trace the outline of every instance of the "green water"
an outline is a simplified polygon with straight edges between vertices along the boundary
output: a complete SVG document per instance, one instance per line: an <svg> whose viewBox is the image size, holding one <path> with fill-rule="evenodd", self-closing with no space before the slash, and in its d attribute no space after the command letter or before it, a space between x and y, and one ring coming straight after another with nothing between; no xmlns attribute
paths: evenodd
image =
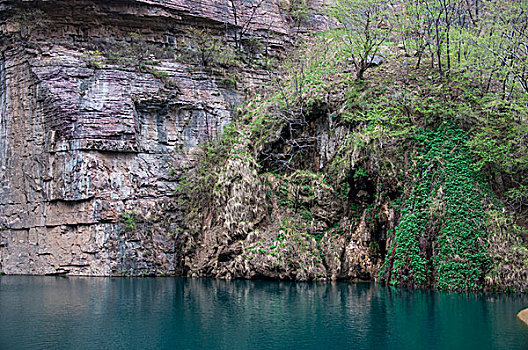
<svg viewBox="0 0 528 350"><path fill-rule="evenodd" d="M500 295L464 295L422 291L410 291L384 288L373 284L318 284L253 281L227 281L168 278L123 279L119 278L73 278L1 276L0 281L0 349L282 349L528 349L528 327L516 318L516 313L528 304L528 298Z"/></svg>

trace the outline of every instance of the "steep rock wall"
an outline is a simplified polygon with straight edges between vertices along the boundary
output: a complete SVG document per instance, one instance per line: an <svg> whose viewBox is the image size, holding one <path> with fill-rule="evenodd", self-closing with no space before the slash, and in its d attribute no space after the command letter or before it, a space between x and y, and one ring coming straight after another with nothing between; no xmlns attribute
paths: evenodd
<svg viewBox="0 0 528 350"><path fill-rule="evenodd" d="M244 99L243 87L256 87L268 78L264 70L257 68L241 68L236 89L219 74L182 59L175 51L188 27L207 28L214 35L223 36L232 41L231 31L237 28L226 1L147 0L107 1L1 1L0 8L2 53L0 61L0 271L7 274L135 275L174 274L175 238L178 233L179 212L173 196L179 173L193 162L194 152L201 142L217 137L229 122L235 106ZM289 20L272 0L260 7L248 28L264 42L267 56L277 56L288 46ZM142 59L117 57L110 61L108 54L126 48ZM251 12L246 10L239 21L244 21Z"/></svg>

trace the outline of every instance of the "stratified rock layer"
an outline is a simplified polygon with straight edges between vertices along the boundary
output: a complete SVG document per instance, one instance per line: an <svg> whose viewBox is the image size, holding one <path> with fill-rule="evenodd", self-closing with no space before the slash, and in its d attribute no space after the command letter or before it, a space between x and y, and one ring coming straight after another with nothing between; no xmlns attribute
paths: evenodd
<svg viewBox="0 0 528 350"><path fill-rule="evenodd" d="M188 27L207 28L214 35L222 35L232 40L230 32L234 27L233 17L225 1L166 1L130 0L126 1L1 1L0 8L2 53L0 65L0 271L7 274L137 275L174 274L175 237L178 233L179 217L173 194L179 173L192 163L194 152L199 144L217 137L230 121L233 108L242 101L244 95L220 75L185 60L177 53ZM275 2L264 2L247 28L258 36L266 35L266 54L275 55L283 49L289 29L288 18L281 14ZM256 86L267 79L265 72L259 69L241 70L239 86ZM251 11L245 10L237 21L246 21Z"/></svg>
<svg viewBox="0 0 528 350"><path fill-rule="evenodd" d="M345 238L334 234L327 226L316 229L329 230L319 244L306 235L299 235L272 225L262 232L258 230L271 206L255 174L247 171L247 164L232 162L219 182L225 197L217 198L216 216L220 224L202 228L196 242L190 239L174 194L183 173L193 166L203 143L216 139L231 120L235 109L248 93L270 79L266 68L273 59L281 59L292 47L291 38L293 20L275 1L237 1L237 19L226 0L177 0L53 1L0 1L0 264L0 273L13 274L125 275L167 275L180 274L226 278L274 278L298 280L360 278L371 278L380 258L370 259L368 242L373 239L367 229L365 214ZM321 140L318 150L321 166L341 140L338 131L332 138L325 130L317 132ZM312 179L319 192L315 198L323 203L335 195L330 188ZM339 209L322 205L315 213L330 223ZM328 24L323 17L314 14L303 24L322 29ZM265 251L264 245L276 247L277 231L283 239L279 253ZM209 46L199 46L205 35L205 42L214 38L217 51L203 53ZM325 258L313 253L321 243ZM228 56L235 48L244 54ZM321 6L322 1L313 1L310 6ZM290 213L282 213L286 223Z"/></svg>

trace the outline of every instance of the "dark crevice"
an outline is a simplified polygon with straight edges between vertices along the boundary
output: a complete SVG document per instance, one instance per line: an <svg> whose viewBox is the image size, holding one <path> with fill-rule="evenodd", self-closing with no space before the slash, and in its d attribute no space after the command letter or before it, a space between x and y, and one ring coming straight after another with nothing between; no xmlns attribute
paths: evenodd
<svg viewBox="0 0 528 350"><path fill-rule="evenodd" d="M257 161L261 168L262 172L290 173L296 170L313 170L317 162L314 162L317 156L317 143L318 137L317 122L327 116L327 105L318 105L311 108L309 113L299 115L287 118L276 140L265 145L263 149L257 157Z"/></svg>

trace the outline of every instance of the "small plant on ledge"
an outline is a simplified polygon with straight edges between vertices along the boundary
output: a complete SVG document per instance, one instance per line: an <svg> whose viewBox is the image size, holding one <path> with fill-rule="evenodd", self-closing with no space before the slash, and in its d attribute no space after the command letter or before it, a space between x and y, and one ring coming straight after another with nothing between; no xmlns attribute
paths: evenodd
<svg viewBox="0 0 528 350"><path fill-rule="evenodd" d="M137 227L137 225L135 215L136 214L128 212L124 212L120 214L120 218L121 220L128 229L133 230Z"/></svg>

